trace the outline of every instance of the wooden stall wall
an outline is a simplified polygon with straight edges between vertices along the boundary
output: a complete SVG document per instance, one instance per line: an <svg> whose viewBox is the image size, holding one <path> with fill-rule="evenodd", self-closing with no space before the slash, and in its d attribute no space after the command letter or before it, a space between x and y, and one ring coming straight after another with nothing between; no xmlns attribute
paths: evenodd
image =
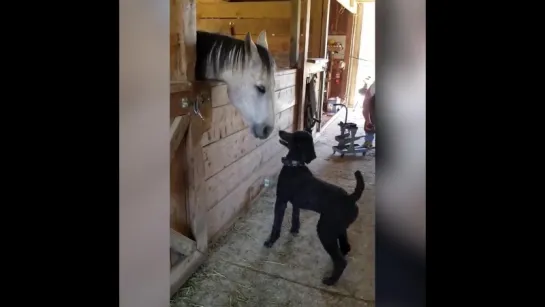
<svg viewBox="0 0 545 307"><path fill-rule="evenodd" d="M231 25L234 30L235 37L243 39L247 32L251 33L255 41L261 30L266 30L269 49L275 58L278 67L285 68L289 66L290 29L291 7L290 1L262 1L240 2L228 2L220 0L197 0L197 28L200 30L231 35Z"/></svg>
<svg viewBox="0 0 545 307"><path fill-rule="evenodd" d="M210 240L214 240L219 231L229 226L235 217L260 195L264 187L264 179L274 180L281 168L280 158L288 152L278 141L278 130L292 130L295 99L295 70L284 70L276 72L276 122L275 129L269 138L265 140L260 140L252 136L240 115L228 99L225 84L217 84L212 89L212 114L213 122L210 130L203 135L201 142L203 147L205 168L205 192L207 196L207 209L208 235Z"/></svg>

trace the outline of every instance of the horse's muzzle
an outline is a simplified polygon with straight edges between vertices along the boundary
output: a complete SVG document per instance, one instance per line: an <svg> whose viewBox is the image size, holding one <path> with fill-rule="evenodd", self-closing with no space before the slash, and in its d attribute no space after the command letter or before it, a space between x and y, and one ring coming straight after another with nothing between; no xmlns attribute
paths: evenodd
<svg viewBox="0 0 545 307"><path fill-rule="evenodd" d="M251 129L253 134L256 138L263 139L265 139L269 137L272 132L274 128L274 127L271 126L267 124L254 124Z"/></svg>

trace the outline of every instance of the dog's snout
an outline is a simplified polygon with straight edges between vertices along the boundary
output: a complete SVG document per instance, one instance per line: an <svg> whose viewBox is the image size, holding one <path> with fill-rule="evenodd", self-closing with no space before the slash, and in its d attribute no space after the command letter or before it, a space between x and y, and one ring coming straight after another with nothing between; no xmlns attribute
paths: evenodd
<svg viewBox="0 0 545 307"><path fill-rule="evenodd" d="M252 126L252 131L255 136L260 139L266 139L272 132L273 131L273 127L267 124L257 124Z"/></svg>

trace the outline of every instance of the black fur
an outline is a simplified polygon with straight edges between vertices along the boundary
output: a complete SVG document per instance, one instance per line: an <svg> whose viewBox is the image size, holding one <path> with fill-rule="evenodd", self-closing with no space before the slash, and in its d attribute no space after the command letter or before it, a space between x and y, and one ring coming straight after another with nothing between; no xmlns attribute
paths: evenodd
<svg viewBox="0 0 545 307"><path fill-rule="evenodd" d="M245 41L228 36L209 32L197 31L197 39L196 50L197 54L195 70L195 76L197 80L206 80L206 73L207 67L212 66L215 76L220 71L224 70L229 62L229 57L232 51L234 54L234 66L241 61L245 61L246 57L250 55L250 51L245 45ZM268 73L271 73L275 64L274 59L268 50L260 45L256 45L259 56ZM209 63L210 60L215 61L215 59L220 59L215 63Z"/></svg>
<svg viewBox="0 0 545 307"><path fill-rule="evenodd" d="M327 285L333 285L341 276L347 264L344 257L350 250L350 245L347 236L347 228L356 220L359 210L356 203L364 191L365 184L360 170L355 172L357 183L355 190L352 194L348 194L344 189L314 177L306 165L316 158L313 139L311 134L305 131L298 131L294 133L279 131L280 143L290 149L283 161L284 165L280 173L277 186L277 195L274 212L274 220L270 237L265 243L265 247L271 247L279 237L285 211L288 201L292 203L293 210L290 233L294 234L298 233L300 226L299 216L301 209L311 210L321 214L317 227L318 236L324 248L333 260L334 267L332 275L323 279L323 283Z"/></svg>

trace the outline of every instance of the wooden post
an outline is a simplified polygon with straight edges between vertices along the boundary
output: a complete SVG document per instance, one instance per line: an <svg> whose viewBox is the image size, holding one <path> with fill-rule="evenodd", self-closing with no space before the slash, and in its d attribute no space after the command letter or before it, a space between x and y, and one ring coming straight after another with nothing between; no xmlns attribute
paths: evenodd
<svg viewBox="0 0 545 307"><path fill-rule="evenodd" d="M363 20L363 3L357 3L357 12L354 16L353 39L353 44L351 50L348 68L347 93L346 97L347 101L347 107L353 107L355 103L354 104L355 93L357 89L363 86L355 83L357 82L358 69L360 62L359 57L361 45L361 36Z"/></svg>
<svg viewBox="0 0 545 307"><path fill-rule="evenodd" d="M323 2L322 19L321 26L322 28L321 33L320 52L319 57L324 58L326 57L327 53L327 45L329 26L330 4L330 0L324 0Z"/></svg>
<svg viewBox="0 0 545 307"><path fill-rule="evenodd" d="M291 27L290 50L290 68L297 68L299 63L299 55L300 35L301 31L300 30L301 8L301 0L291 0Z"/></svg>
<svg viewBox="0 0 545 307"><path fill-rule="evenodd" d="M310 18L311 8L311 0L305 0L305 14L303 34L304 43L300 58L297 53L298 62L297 66L296 89L296 94L295 123L295 130L302 130L304 127L304 109L306 86L306 80L307 74L305 70L305 66L308 57L309 39ZM298 12L292 15L292 26L295 24L300 25L301 5L302 0L292 0L292 3L296 2L298 3L292 5L293 8L298 7ZM298 48L299 44L298 42L294 47L293 42L295 41L293 27L292 30L292 53L290 53L290 59L295 58L294 52L294 48ZM299 38L302 35L298 35Z"/></svg>
<svg viewBox="0 0 545 307"><path fill-rule="evenodd" d="M327 41L329 28L330 0L322 0L321 21L321 30L319 50L319 58L327 58ZM318 120L322 121L322 115L324 104L327 98L326 96L327 66L321 74L320 82L319 87L319 105L317 106L318 114ZM321 131L321 122L317 127L316 131L319 132ZM330 62L333 60L328 58L328 68Z"/></svg>
<svg viewBox="0 0 545 307"><path fill-rule="evenodd" d="M175 219L184 219L184 221L177 220L189 234L181 233L171 228L171 249L184 255L183 260L171 266L170 285L170 295L174 294L192 274L204 260L208 245L206 218L206 205L204 189L204 164L203 151L200 142L202 135L210 124L211 106L209 92L202 96L203 88L196 85L194 73L196 60L196 0L170 0L171 18L170 22L171 54L171 99L170 103L171 135L171 207L184 212L171 215ZM193 111L199 109L205 121ZM201 108L201 102L205 103L205 108ZM188 238L191 234L194 239Z"/></svg>

